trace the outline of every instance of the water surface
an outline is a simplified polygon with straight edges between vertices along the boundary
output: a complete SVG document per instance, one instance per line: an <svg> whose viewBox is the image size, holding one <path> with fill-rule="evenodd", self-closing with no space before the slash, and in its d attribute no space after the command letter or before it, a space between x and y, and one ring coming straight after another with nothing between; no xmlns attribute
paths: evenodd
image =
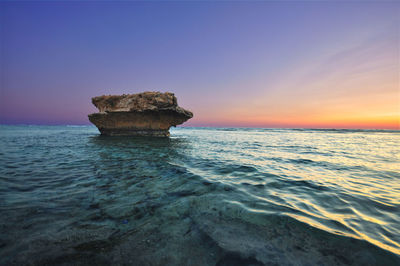
<svg viewBox="0 0 400 266"><path fill-rule="evenodd" d="M267 129L215 128L171 128L171 138L105 137L99 136L97 129L91 126L0 126L0 265L51 265L55 264L94 265L263 265L400 265L400 131Z"/></svg>

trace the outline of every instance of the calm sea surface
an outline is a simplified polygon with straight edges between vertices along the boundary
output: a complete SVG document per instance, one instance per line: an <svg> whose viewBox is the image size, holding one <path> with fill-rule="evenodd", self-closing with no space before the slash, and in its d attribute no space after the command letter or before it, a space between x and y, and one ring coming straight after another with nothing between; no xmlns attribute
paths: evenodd
<svg viewBox="0 0 400 266"><path fill-rule="evenodd" d="M0 126L0 264L7 265L195 265L400 265L400 131L393 131L208 128L173 128L169 138L101 137L94 126Z"/></svg>

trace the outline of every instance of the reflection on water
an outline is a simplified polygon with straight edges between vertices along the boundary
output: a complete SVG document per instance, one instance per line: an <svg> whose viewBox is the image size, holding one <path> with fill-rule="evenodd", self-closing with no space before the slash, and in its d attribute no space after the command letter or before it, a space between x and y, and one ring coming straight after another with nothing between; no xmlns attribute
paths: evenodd
<svg viewBox="0 0 400 266"><path fill-rule="evenodd" d="M101 137L94 127L52 127L0 126L0 175L0 264L75 264L200 265L212 265L313 264L395 265L400 263L400 187L399 146L400 134L396 131L304 130L178 128L171 130L171 138L121 137Z"/></svg>

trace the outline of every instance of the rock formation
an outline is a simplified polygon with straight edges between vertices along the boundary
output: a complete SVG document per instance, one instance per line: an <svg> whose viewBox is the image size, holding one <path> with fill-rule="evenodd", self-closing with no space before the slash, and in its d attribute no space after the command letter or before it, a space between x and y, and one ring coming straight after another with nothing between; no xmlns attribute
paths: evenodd
<svg viewBox="0 0 400 266"><path fill-rule="evenodd" d="M189 119L193 117L193 113L178 106L177 99L173 93L149 92L144 92L137 94L111 95L107 96L100 96L92 98L92 103L99 109L99 113L94 113L89 115L89 120L98 128L102 135L126 135L165 136L169 136L169 127L181 124Z"/></svg>

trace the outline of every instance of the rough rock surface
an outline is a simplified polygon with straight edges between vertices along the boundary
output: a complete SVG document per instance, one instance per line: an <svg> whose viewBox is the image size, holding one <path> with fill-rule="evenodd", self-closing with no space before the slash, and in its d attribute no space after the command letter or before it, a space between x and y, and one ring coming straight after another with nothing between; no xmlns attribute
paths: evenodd
<svg viewBox="0 0 400 266"><path fill-rule="evenodd" d="M177 99L173 93L149 92L144 92L137 94L111 95L107 96L100 96L92 98L92 103L99 109L99 113L94 113L89 115L89 119L99 130L104 135L135 135L158 136L169 136L169 127L181 124L189 119L193 117L193 113L178 106Z"/></svg>

